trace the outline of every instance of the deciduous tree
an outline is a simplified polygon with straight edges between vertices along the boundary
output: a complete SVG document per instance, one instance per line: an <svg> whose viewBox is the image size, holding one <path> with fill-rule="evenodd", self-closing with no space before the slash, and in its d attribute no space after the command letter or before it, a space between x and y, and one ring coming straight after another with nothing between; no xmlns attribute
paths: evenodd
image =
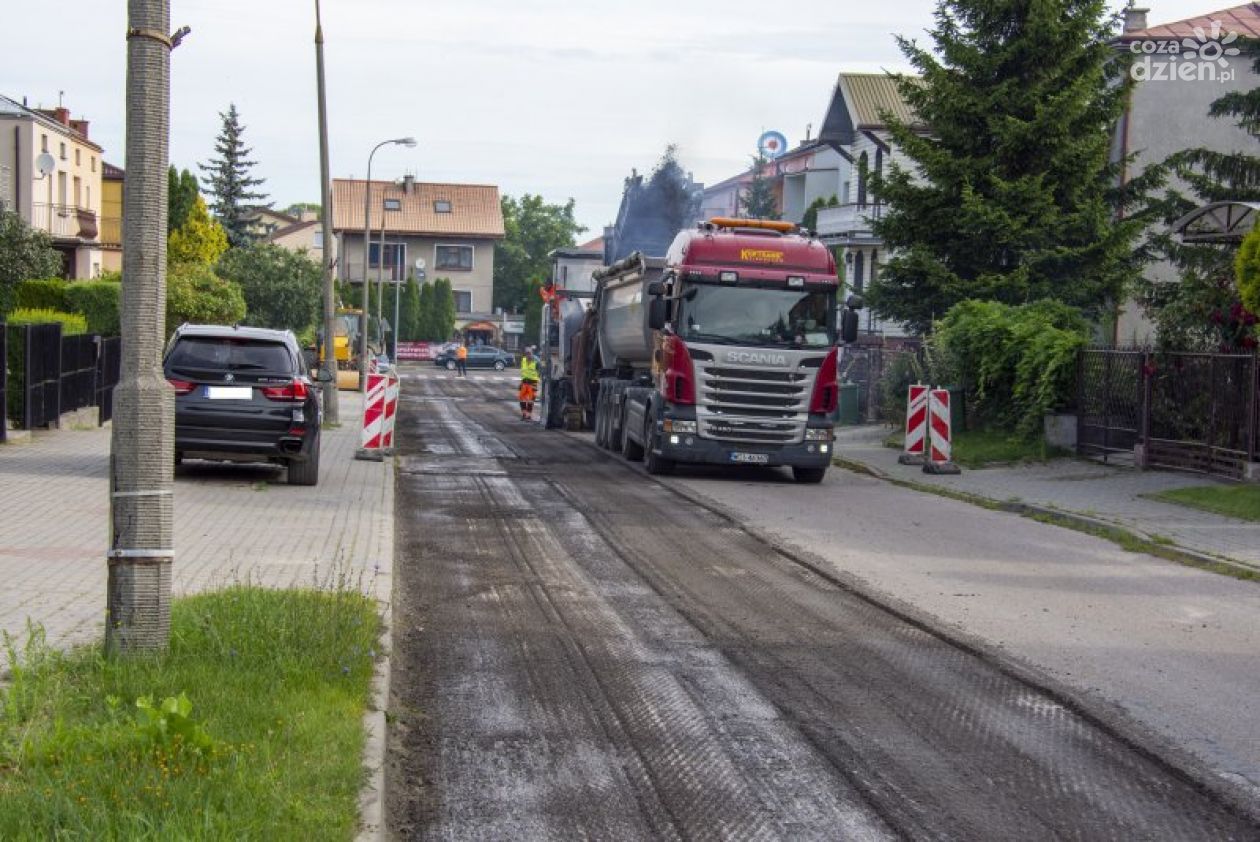
<svg viewBox="0 0 1260 842"><path fill-rule="evenodd" d="M51 238L45 233L32 228L15 212L0 210L0 315L12 309L14 290L19 283L26 280L55 277L62 275L62 259L60 254L52 245Z"/></svg>
<svg viewBox="0 0 1260 842"><path fill-rule="evenodd" d="M527 301L528 284L531 278L548 276L550 270L550 253L556 249L574 245L576 236L587 229L577 223L574 214L574 202L571 198L564 205L547 203L540 195L523 194L519 200L505 195L501 201L506 237L495 245L494 286L494 305L515 311L520 310Z"/></svg>
<svg viewBox="0 0 1260 842"><path fill-rule="evenodd" d="M244 248L230 249L220 261L216 271L222 277L239 285L243 293L247 307L246 319L251 325L299 332L313 325L319 312L322 283L322 269L303 252L293 252L272 244L259 244Z"/></svg>
<svg viewBox="0 0 1260 842"><path fill-rule="evenodd" d="M197 193L183 224L170 233L168 240L168 262L172 264L181 263L196 263L210 266L216 263L228 248L227 236L222 226L211 218L204 199Z"/></svg>

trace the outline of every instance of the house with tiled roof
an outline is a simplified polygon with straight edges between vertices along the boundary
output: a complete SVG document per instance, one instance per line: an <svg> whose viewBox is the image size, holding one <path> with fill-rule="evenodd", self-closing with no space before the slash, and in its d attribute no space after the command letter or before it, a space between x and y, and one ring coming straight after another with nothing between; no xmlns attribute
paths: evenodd
<svg viewBox="0 0 1260 842"><path fill-rule="evenodd" d="M491 185L425 183L408 176L396 182L354 179L334 179L332 185L332 227L336 240L338 277L346 282L356 283L381 276L388 282L402 282L414 277L420 280L450 279L454 291L459 321L467 323L493 314L494 246L505 234L498 187ZM367 222L371 229L370 247L364 255L365 199L369 204Z"/></svg>
<svg viewBox="0 0 1260 842"><path fill-rule="evenodd" d="M1260 3L1249 3L1177 21L1152 25L1148 21L1150 10L1133 6L1125 9L1123 31L1113 46L1132 57L1135 85L1127 110L1117 130L1115 150L1121 160L1133 156L1122 176L1127 179L1187 148L1203 147L1222 152L1255 152L1254 139L1228 118L1213 118L1208 115L1212 102L1230 91L1247 91L1260 84L1251 67L1251 61L1237 50L1239 38L1260 38ZM1118 312L1115 339L1120 344L1146 345L1154 340L1153 329L1137 301L1130 301ZM1174 266L1159 262L1144 269L1150 279L1172 283L1180 279Z"/></svg>
<svg viewBox="0 0 1260 842"><path fill-rule="evenodd" d="M63 275L68 278L97 277L103 269L100 231L102 169L102 147L89 138L89 121L72 118L70 110L61 106L54 108L34 108L0 95L0 207L16 212L29 225L48 234L63 259Z"/></svg>

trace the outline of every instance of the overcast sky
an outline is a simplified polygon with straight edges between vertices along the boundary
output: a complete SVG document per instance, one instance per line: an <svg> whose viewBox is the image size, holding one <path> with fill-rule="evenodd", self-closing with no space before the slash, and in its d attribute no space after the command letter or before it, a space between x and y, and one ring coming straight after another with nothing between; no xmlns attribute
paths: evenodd
<svg viewBox="0 0 1260 842"><path fill-rule="evenodd" d="M715 183L741 170L763 129L780 129L794 144L820 125L838 72L907 69L892 34L923 38L934 0L832 1L780 9L757 0L693 3L655 0L323 0L333 177L364 177L369 151L380 140L413 134L417 148L384 147L373 160L373 177L497 184L505 194L539 193L552 202L575 198L578 218L594 237L615 215L625 175L649 170L669 142L679 144L681 162L702 182ZM319 198L313 34L314 0L172 0L172 28L189 24L193 33L172 55L172 164L193 170L209 158L228 102L237 104L264 188L278 207ZM91 134L110 162L124 166L125 0L70 0L57 4L15 0L6 10L0 93L45 108L62 101L76 116L91 120ZM1152 0L1151 23L1163 23L1228 7L1219 0Z"/></svg>

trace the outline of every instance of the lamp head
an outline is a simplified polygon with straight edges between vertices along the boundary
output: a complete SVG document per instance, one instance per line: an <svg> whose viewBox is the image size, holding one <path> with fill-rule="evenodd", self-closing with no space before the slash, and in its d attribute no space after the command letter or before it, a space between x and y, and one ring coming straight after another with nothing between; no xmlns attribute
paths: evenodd
<svg viewBox="0 0 1260 842"><path fill-rule="evenodd" d="M417 145L417 143L414 137L403 137L405 138L400 138L393 141L394 143L413 148Z"/></svg>

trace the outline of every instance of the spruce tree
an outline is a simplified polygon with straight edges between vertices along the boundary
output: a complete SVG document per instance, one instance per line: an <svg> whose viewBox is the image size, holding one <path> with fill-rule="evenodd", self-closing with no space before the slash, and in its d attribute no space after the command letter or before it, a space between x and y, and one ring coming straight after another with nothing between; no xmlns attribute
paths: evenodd
<svg viewBox="0 0 1260 842"><path fill-rule="evenodd" d="M741 214L746 218L778 220L779 216L771 179L766 177L765 170L770 162L760 153L752 157L752 178L738 199Z"/></svg>
<svg viewBox="0 0 1260 842"><path fill-rule="evenodd" d="M233 102L226 113L219 114L224 124L215 144L216 158L199 166L204 174L202 180L205 189L212 199L211 207L217 219L227 232L230 245L234 247L248 246L252 240L247 229L255 217L250 206L271 206L262 202L266 194L252 189L264 183L263 179L251 177L250 173L256 162L247 158L252 150L244 145L242 138L245 128L240 124L238 112Z"/></svg>
<svg viewBox="0 0 1260 842"><path fill-rule="evenodd" d="M894 165L888 175L874 174L871 185L888 210L873 226L891 253L868 297L878 314L924 332L956 302L975 298L1014 304L1046 298L1061 300L1100 320L1110 315L1139 266L1131 248L1144 223L1139 215L1120 217L1141 185L1117 191L1118 166L1110 157L1113 133L1131 87L1126 64L1110 47L1114 23L1103 0L939 0L929 50L904 37L897 43L922 78L897 77L898 89L917 116L917 126L888 117L889 132L907 165Z"/></svg>

